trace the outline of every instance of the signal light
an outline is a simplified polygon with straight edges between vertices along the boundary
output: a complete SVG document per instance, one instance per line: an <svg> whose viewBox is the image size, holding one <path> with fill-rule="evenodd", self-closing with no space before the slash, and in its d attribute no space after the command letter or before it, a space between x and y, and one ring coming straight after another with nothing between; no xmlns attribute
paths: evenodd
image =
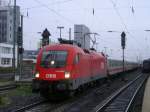
<svg viewBox="0 0 150 112"><path fill-rule="evenodd" d="M125 36L126 36L125 32L122 32L121 37L121 43L122 49L125 49L125 43L126 39Z"/></svg>
<svg viewBox="0 0 150 112"><path fill-rule="evenodd" d="M25 49L21 47L20 46L18 50L19 54L23 54L24 50Z"/></svg>

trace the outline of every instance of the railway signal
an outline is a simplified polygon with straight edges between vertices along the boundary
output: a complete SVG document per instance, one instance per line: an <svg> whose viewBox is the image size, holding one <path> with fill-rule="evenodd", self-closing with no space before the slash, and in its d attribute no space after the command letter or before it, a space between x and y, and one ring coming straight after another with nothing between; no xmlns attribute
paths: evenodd
<svg viewBox="0 0 150 112"><path fill-rule="evenodd" d="M121 43L122 49L125 49L126 41L125 36L126 38L126 36L125 32L122 32L121 35Z"/></svg>
<svg viewBox="0 0 150 112"><path fill-rule="evenodd" d="M23 53L23 40L22 31L22 27L18 27L17 39L18 47L18 53L21 54Z"/></svg>
<svg viewBox="0 0 150 112"><path fill-rule="evenodd" d="M43 39L42 37L42 46L50 45L49 44L49 36L51 36L51 35L47 28L43 31L42 35Z"/></svg>
<svg viewBox="0 0 150 112"><path fill-rule="evenodd" d="M121 44L123 52L123 58L122 62L123 70L123 74L125 72L125 68L124 57L124 51L125 47L126 43L125 45L126 39L125 40L126 35L125 32L122 32L121 35ZM122 80L125 80L123 77Z"/></svg>
<svg viewBox="0 0 150 112"><path fill-rule="evenodd" d="M22 66L23 56L24 49L23 46L23 15L21 15L21 23L17 30L16 37L17 35L17 74L15 74L15 81L19 81L20 78L22 74L22 68L23 64Z"/></svg>

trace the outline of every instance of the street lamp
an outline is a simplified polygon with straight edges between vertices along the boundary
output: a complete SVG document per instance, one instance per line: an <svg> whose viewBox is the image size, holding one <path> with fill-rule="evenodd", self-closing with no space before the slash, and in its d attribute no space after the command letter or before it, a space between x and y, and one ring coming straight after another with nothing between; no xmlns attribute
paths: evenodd
<svg viewBox="0 0 150 112"><path fill-rule="evenodd" d="M149 32L150 30L145 30L143 31Z"/></svg>
<svg viewBox="0 0 150 112"><path fill-rule="evenodd" d="M61 32L63 28L64 30L64 26L57 26L58 29L60 29L60 40L62 38L61 36Z"/></svg>
<svg viewBox="0 0 150 112"><path fill-rule="evenodd" d="M40 50L42 47L42 38L40 38L40 42L39 45L40 43L39 48ZM43 33L41 32L37 32L37 34L41 35Z"/></svg>
<svg viewBox="0 0 150 112"><path fill-rule="evenodd" d="M108 30L107 32L111 33L115 32L118 33L122 33L122 31L118 31L112 30ZM126 32L124 33L128 33L130 32Z"/></svg>
<svg viewBox="0 0 150 112"><path fill-rule="evenodd" d="M112 32L116 32L120 33L120 31L117 31L110 30L106 31L111 33Z"/></svg>

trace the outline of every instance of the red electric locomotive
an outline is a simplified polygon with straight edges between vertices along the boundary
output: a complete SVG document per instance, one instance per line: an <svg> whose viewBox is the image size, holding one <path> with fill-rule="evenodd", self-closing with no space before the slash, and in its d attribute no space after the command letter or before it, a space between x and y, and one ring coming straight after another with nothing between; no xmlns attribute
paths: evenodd
<svg viewBox="0 0 150 112"><path fill-rule="evenodd" d="M33 79L33 90L36 91L40 91L42 95L50 94L51 93L55 93L61 91L73 92L75 90L88 83L90 83L104 77L106 77L107 71L107 62L106 58L102 53L98 53L94 51L84 50L81 48L77 46L66 44L56 44L54 45L50 45L45 47L41 49L38 55L37 60L36 68L35 79Z"/></svg>

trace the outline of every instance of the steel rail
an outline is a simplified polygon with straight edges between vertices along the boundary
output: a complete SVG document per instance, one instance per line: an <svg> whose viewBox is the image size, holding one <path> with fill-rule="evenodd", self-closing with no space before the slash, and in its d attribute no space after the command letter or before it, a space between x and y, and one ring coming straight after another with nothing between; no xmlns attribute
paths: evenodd
<svg viewBox="0 0 150 112"><path fill-rule="evenodd" d="M12 84L10 85L0 86L0 92L2 92L6 90L9 90L17 88L17 85L16 84Z"/></svg>
<svg viewBox="0 0 150 112"><path fill-rule="evenodd" d="M20 108L13 111L11 112L24 112L24 111L32 108L41 104L42 104L46 102L46 100L41 100L36 102L31 104L30 104Z"/></svg>
<svg viewBox="0 0 150 112"><path fill-rule="evenodd" d="M145 80L147 80L147 77L146 79L142 81L142 82L136 90L129 103L125 111L125 112L129 112L130 110L130 108L133 103L135 98L140 90L144 84Z"/></svg>
<svg viewBox="0 0 150 112"><path fill-rule="evenodd" d="M93 109L93 112L98 112L104 110L104 108L106 108L109 104L113 102L114 99L115 101L115 97L116 98L128 88L133 84L144 75L140 75L136 77L136 79L130 82L124 86L112 95L109 97L104 101ZM133 96L129 103L129 104L133 104L130 102L132 102L134 98L133 97L135 97L135 93L136 94L135 92ZM141 87L145 81L146 78L147 80L147 76L142 82L140 85ZM128 104L127 108L129 108L130 107ZM136 88L136 93L138 91ZM140 89L139 86L138 89ZM127 110L129 109L125 109Z"/></svg>

